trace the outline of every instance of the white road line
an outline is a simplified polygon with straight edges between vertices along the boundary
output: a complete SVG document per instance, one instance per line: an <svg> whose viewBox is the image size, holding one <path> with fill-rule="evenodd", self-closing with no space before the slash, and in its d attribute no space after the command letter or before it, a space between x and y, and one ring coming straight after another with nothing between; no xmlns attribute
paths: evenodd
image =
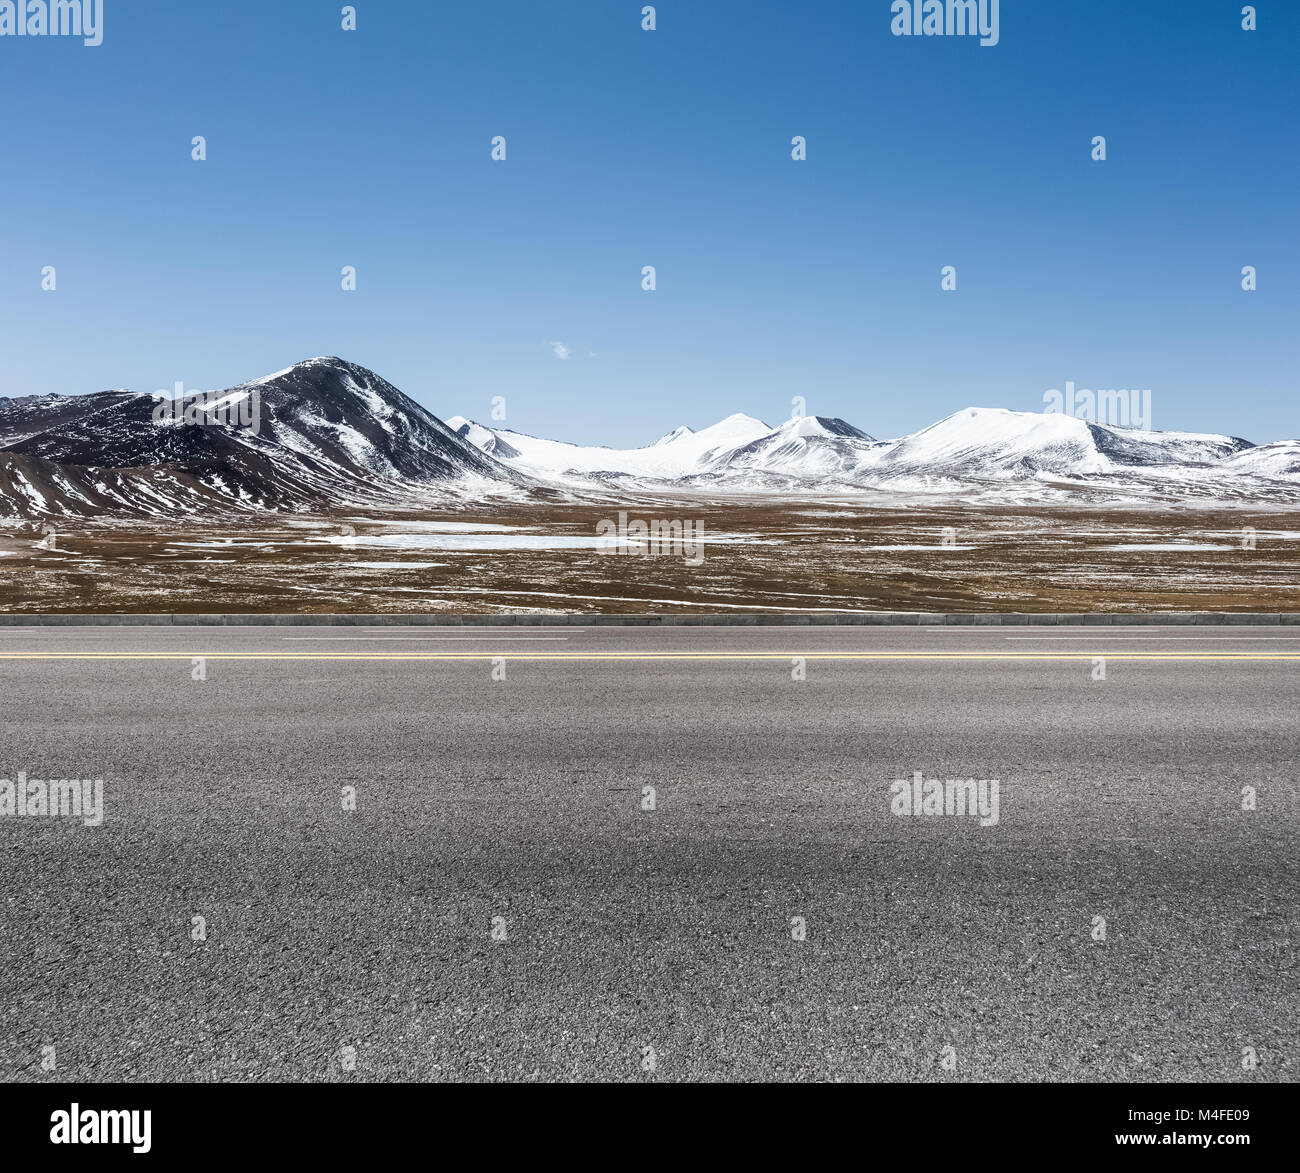
<svg viewBox="0 0 1300 1173"><path fill-rule="evenodd" d="M1300 640L1300 636L1171 636L1167 635L1149 636L1115 636L1105 635L1101 636L1068 635L1064 636L1004 636L1008 640L1046 640L1050 641L1065 640L1086 640L1092 642L1103 640L1126 641L1165 640L1188 642L1197 642L1205 640L1258 640L1272 642L1279 642L1291 640Z"/></svg>
<svg viewBox="0 0 1300 1173"><path fill-rule="evenodd" d="M1092 631L1098 633L1098 639L1111 632L1153 633L1151 638L1159 638L1166 633L1174 633L1174 637L1192 637L1199 629L1221 630L1227 627L1258 629L1260 625L1252 624L1241 625L1216 623L1203 625L1180 625L1160 624L1142 625L1100 624L1096 625L1064 624L1057 625L1021 624L1012 626L1004 624L959 624L913 628L903 625L878 625L868 630L883 630L888 628L897 632L918 630L930 633L999 635L1009 639L1008 632L1031 630L1038 632L1049 630L1065 633L1058 638L1087 638ZM1272 625L1268 630L1281 632L1287 630L1285 625ZM1052 636L1041 635L1036 637L1017 637L1022 638L1056 638ZM1274 638L1271 636L1251 636L1241 638ZM753 628L743 628L739 630L757 630ZM856 626L848 630L860 630Z"/></svg>
<svg viewBox="0 0 1300 1173"><path fill-rule="evenodd" d="M433 627L452 628L459 631L488 630L493 631L551 631L558 630L574 633L586 632L591 629L572 627L565 625L547 625L537 624L515 625L499 625L473 624L455 625L451 624L441 625L392 625L380 627L360 627L361 632L426 631Z"/></svg>
<svg viewBox="0 0 1300 1173"><path fill-rule="evenodd" d="M0 636L22 637L35 634L43 638L83 638L91 634L127 636L151 635L162 633L193 636L197 630L209 636L220 633L238 635L252 630L260 633L273 630L283 631L283 625L276 628L236 626L224 626L211 628L194 626L164 627L112 627L93 625L69 630L53 630L37 627L17 627L0 630ZM407 629L393 628L359 629L364 632L429 631L429 626ZM531 627L521 630L560 630L573 633L582 633L586 629L572 629L565 627L544 628ZM469 638L468 629L456 628L462 634L457 638ZM568 638L521 635L516 638ZM389 638L416 638L412 636L392 635ZM513 629L497 627L487 630L508 631ZM420 636L419 638L452 638L439 636ZM294 636L282 638L331 638ZM365 638L360 636L336 638Z"/></svg>
<svg viewBox="0 0 1300 1173"><path fill-rule="evenodd" d="M399 640L407 644L413 640L468 640L474 642L481 642L485 640L503 640L512 644L524 640L567 640L569 636L281 636L281 640Z"/></svg>
<svg viewBox="0 0 1300 1173"><path fill-rule="evenodd" d="M61 625L58 629L32 625L0 627L0 634L17 636L36 633L46 638L57 636L79 638L89 633L110 633L172 632L191 634L198 629L194 627L148 626ZM234 628L227 628L224 630L237 630Z"/></svg>

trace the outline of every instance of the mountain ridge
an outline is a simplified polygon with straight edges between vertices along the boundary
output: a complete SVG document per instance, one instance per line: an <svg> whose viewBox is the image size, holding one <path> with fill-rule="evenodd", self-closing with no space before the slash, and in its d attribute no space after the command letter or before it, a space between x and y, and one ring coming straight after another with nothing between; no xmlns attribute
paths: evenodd
<svg viewBox="0 0 1300 1173"><path fill-rule="evenodd" d="M1208 433L1162 432L1113 426L1061 414L1020 412L999 408L964 408L912 434L884 441L839 418L798 416L722 450L715 448L678 468L662 454L678 445L677 437L707 435L709 427L695 433L678 428L647 448L622 450L547 440L469 422L465 435L506 437L515 454L506 461L537 479L555 478L574 486L590 479L672 483L683 487L728 486L759 491L805 491L818 487L936 491L949 487L1060 481L1099 488L1118 484L1132 491L1144 478L1168 492L1172 474L1186 473L1191 490L1212 494L1216 474L1278 479L1298 491L1291 441L1280 441L1268 460L1228 462L1257 446L1242 438ZM1234 491L1245 483L1236 477Z"/></svg>
<svg viewBox="0 0 1300 1173"><path fill-rule="evenodd" d="M213 394L198 425L180 419L167 396L114 389L80 396L34 395L0 399L0 517L190 514L226 510L303 513L366 505L409 507L480 503L500 497L556 500L555 494L608 496L619 491L817 494L880 492L960 495L1029 501L1078 492L1141 497L1300 501L1300 439L1257 445L1235 436L1122 428L1060 414L967 407L909 435L883 440L836 416L798 416L774 425L738 412L698 430L682 425L640 448L620 449L550 440L456 416L444 421L370 369L334 356L319 356Z"/></svg>

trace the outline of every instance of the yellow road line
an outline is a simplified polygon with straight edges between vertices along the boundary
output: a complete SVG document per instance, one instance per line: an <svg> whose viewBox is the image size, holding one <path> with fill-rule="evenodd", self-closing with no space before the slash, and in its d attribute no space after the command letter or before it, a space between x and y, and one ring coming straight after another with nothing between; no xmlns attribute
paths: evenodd
<svg viewBox="0 0 1300 1173"><path fill-rule="evenodd" d="M489 660L502 657L514 660L549 661L632 661L733 660L754 661L802 659L831 660L1040 661L1091 660L1103 655L1106 660L1193 661L1300 661L1300 653L1131 651L1121 652L1067 651L1049 652L957 651L782 651L714 652L696 651L609 652L583 651L557 652L500 651L428 652L242 652L238 651L132 652L0 652L0 660L66 660L81 661L188 660L198 657L214 660L283 661L420 661Z"/></svg>

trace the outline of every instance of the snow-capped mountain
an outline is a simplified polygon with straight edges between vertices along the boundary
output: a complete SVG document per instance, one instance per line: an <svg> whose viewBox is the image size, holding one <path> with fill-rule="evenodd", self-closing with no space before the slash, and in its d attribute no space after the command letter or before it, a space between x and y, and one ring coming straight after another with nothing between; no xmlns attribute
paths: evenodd
<svg viewBox="0 0 1300 1173"><path fill-rule="evenodd" d="M968 408L891 444L879 454L876 470L884 475L899 472L957 479L1000 479L1052 475L1079 477L1110 474L1122 470L1163 465L1207 465L1249 446L1249 442L1233 437L1112 427L1061 414L1044 414L995 409Z"/></svg>
<svg viewBox="0 0 1300 1173"><path fill-rule="evenodd" d="M849 479L872 464L886 444L841 419L812 416L793 418L717 459L708 471L722 477L762 475L774 481L803 481L816 480L837 482Z"/></svg>
<svg viewBox="0 0 1300 1173"><path fill-rule="evenodd" d="M44 396L0 401L0 514L23 516L94 514L107 511L155 513L186 512L223 505L268 510L305 510L418 495L422 487L455 487L472 492L524 484L525 478L468 443L420 405L368 369L331 357L306 360L275 374L244 383L207 401L204 426L192 426L158 411L164 402L156 395L117 391L81 396ZM226 415L210 412L213 405L224 405Z"/></svg>
<svg viewBox="0 0 1300 1173"><path fill-rule="evenodd" d="M617 481L626 477L649 481L675 481L706 470L740 447L773 431L761 421L742 414L735 414L697 432L682 426L646 448L615 449L598 446L585 446L543 439L504 429L493 429L458 416L447 421L463 438L507 464L537 479L568 484Z"/></svg>
<svg viewBox="0 0 1300 1173"><path fill-rule="evenodd" d="M624 450L574 445L489 428L457 416L454 422L462 436L533 478L560 484L600 483L749 492L842 492L868 488L914 492L984 492L1015 487L1018 500L1085 487L1096 491L1224 496L1226 500L1283 491L1300 500L1300 442L1287 441L1257 449L1244 439L1222 435L1156 431L1110 426L1060 414L969 407L911 435L881 441L842 419L801 416L771 428L748 416L733 416L697 433L681 426L646 448Z"/></svg>

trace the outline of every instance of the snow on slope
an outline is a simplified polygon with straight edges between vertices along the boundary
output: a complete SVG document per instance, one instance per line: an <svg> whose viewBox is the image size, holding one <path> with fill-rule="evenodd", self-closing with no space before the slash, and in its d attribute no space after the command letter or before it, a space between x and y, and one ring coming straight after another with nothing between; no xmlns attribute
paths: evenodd
<svg viewBox="0 0 1300 1173"><path fill-rule="evenodd" d="M1251 476L1266 478L1300 480L1300 440L1285 440L1248 448L1235 453L1222 461L1222 467L1226 470Z"/></svg>
<svg viewBox="0 0 1300 1173"><path fill-rule="evenodd" d="M892 443L878 461L881 472L903 471L952 478L960 478L1071 471L1080 474L1109 472L1110 464L1098 452L1086 422L1070 416L969 408Z"/></svg>
<svg viewBox="0 0 1300 1173"><path fill-rule="evenodd" d="M772 429L757 419L737 413L697 432L681 427L649 447L622 450L595 446L585 446L539 438L503 429L489 429L456 416L461 434L484 450L497 456L505 463L531 475L566 481L628 477L661 480L674 480L697 473L740 446L769 433ZM506 456L500 447L486 447L492 440L513 450L514 455Z"/></svg>
<svg viewBox="0 0 1300 1173"><path fill-rule="evenodd" d="M882 476L897 473L963 480L1034 478L1057 476L1085 478L1164 466L1209 464L1249 446L1246 441L1224 436L1150 431L1101 425L1062 414L1019 412L1002 409L968 408L895 442L879 453L876 469Z"/></svg>
<svg viewBox="0 0 1300 1173"><path fill-rule="evenodd" d="M484 452L500 459L508 459L521 455L502 436L462 416L454 416L445 421L448 428Z"/></svg>
<svg viewBox="0 0 1300 1173"><path fill-rule="evenodd" d="M735 479L744 474L759 474L769 479L817 480L839 482L852 479L858 471L874 463L881 449L889 446L840 419L813 416L792 418L760 437L728 453L713 463L709 472Z"/></svg>

